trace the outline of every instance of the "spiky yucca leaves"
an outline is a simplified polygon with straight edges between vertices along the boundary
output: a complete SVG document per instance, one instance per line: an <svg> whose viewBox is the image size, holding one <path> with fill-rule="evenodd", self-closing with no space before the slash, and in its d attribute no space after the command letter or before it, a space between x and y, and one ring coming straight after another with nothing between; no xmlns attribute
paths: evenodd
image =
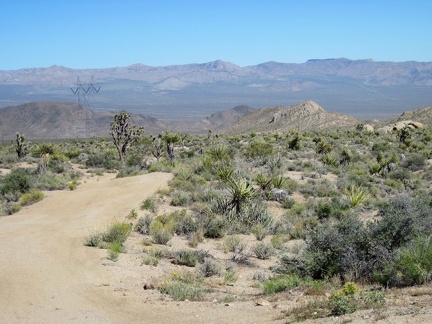
<svg viewBox="0 0 432 324"><path fill-rule="evenodd" d="M361 186L352 185L348 188L347 186L344 190L346 196L352 208L354 208L365 201L369 193L368 189Z"/></svg>
<svg viewBox="0 0 432 324"><path fill-rule="evenodd" d="M242 178L236 178L232 177L226 181L228 187L227 189L229 193L228 202L227 208L228 206L230 214L239 215L242 213L244 207L250 200L256 196L257 190L246 180Z"/></svg>
<svg viewBox="0 0 432 324"><path fill-rule="evenodd" d="M227 147L223 145L217 145L219 146L214 146L209 148L206 152L207 155L214 161L228 161L232 159L232 155L229 151Z"/></svg>
<svg viewBox="0 0 432 324"><path fill-rule="evenodd" d="M258 173L255 179L256 184L258 185L264 197L267 197L268 192L272 189L272 178L269 177L264 174L265 173L259 172L261 173Z"/></svg>
<svg viewBox="0 0 432 324"><path fill-rule="evenodd" d="M340 156L340 162L339 160L340 165L346 165L351 163L353 158L353 153L349 149L345 148L341 151Z"/></svg>
<svg viewBox="0 0 432 324"><path fill-rule="evenodd" d="M321 140L317 142L316 149L316 153L321 154L327 154L331 152L333 148L332 147L330 143L324 140Z"/></svg>
<svg viewBox="0 0 432 324"><path fill-rule="evenodd" d="M330 154L324 154L321 159L324 164L331 166L337 167L339 165L339 161L338 160L334 155Z"/></svg>

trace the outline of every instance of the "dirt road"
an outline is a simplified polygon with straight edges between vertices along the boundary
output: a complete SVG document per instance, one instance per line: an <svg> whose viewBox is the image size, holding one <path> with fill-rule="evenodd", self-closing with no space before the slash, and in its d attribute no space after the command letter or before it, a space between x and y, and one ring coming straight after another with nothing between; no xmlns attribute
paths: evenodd
<svg viewBox="0 0 432 324"><path fill-rule="evenodd" d="M138 208L141 201L161 188L166 187L171 175L162 173L153 173L147 175L118 179L112 174L87 179L74 191L48 192L43 201L25 208L17 214L0 218L0 323L197 323L258 323L272 322L271 310L258 309L251 302L247 305L241 303L230 305L206 303L181 303L156 300L158 292L153 290L151 298L142 298L143 291L124 294L114 293L108 284L113 281L121 281L121 272L113 271L104 263L107 253L103 250L85 247L82 242L92 231L96 231L117 219L123 220L132 208Z"/></svg>

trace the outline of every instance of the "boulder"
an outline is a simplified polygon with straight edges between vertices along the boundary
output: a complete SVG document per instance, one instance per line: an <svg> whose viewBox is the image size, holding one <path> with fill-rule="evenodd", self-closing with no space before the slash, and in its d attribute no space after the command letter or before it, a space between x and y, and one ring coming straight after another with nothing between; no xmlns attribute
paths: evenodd
<svg viewBox="0 0 432 324"><path fill-rule="evenodd" d="M389 126L385 126L380 128L379 127L376 131L379 133L384 134L390 134L392 132L392 128Z"/></svg>
<svg viewBox="0 0 432 324"><path fill-rule="evenodd" d="M374 132L374 127L368 124L365 124L363 127L363 132Z"/></svg>

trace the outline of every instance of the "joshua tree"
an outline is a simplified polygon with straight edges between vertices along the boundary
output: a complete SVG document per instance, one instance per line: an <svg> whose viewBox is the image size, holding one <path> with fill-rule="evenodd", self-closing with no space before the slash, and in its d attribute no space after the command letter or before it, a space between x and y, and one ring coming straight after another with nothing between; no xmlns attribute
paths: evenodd
<svg viewBox="0 0 432 324"><path fill-rule="evenodd" d="M162 136L160 133L157 137L153 136L152 141L152 146L153 144L152 150L152 154L157 160L157 162L159 162L162 155L162 147L163 149L162 142Z"/></svg>
<svg viewBox="0 0 432 324"><path fill-rule="evenodd" d="M180 141L180 137L179 134L172 134L168 131L166 131L165 136L164 134L163 138L166 142L167 153L171 161L175 159L174 148L174 144L179 142Z"/></svg>
<svg viewBox="0 0 432 324"><path fill-rule="evenodd" d="M27 146L24 142L25 142L25 138L24 135L17 132L16 137L16 150L18 157L19 158L23 158L28 153Z"/></svg>
<svg viewBox="0 0 432 324"><path fill-rule="evenodd" d="M51 144L43 144L45 143L38 145L34 151L34 154L40 156L40 161L38 165L38 172L42 174L46 173L48 166L52 156L55 155L54 146Z"/></svg>
<svg viewBox="0 0 432 324"><path fill-rule="evenodd" d="M119 157L122 168L125 163L125 156L127 151L133 144L137 142L144 132L144 128L142 127L137 128L137 126L130 123L130 115L125 112L114 115L114 120L111 124L110 130L110 135L112 136L113 142L118 152Z"/></svg>

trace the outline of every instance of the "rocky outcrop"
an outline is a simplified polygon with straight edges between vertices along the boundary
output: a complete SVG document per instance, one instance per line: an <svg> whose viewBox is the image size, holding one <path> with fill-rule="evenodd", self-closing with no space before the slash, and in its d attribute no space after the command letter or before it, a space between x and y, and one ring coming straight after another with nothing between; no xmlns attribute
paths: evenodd
<svg viewBox="0 0 432 324"><path fill-rule="evenodd" d="M425 127L422 123L410 120L405 120L403 121L399 121L393 124L385 126L382 127L377 129L377 132L384 134L389 134L395 131L397 131L405 128L414 129L422 129Z"/></svg>

